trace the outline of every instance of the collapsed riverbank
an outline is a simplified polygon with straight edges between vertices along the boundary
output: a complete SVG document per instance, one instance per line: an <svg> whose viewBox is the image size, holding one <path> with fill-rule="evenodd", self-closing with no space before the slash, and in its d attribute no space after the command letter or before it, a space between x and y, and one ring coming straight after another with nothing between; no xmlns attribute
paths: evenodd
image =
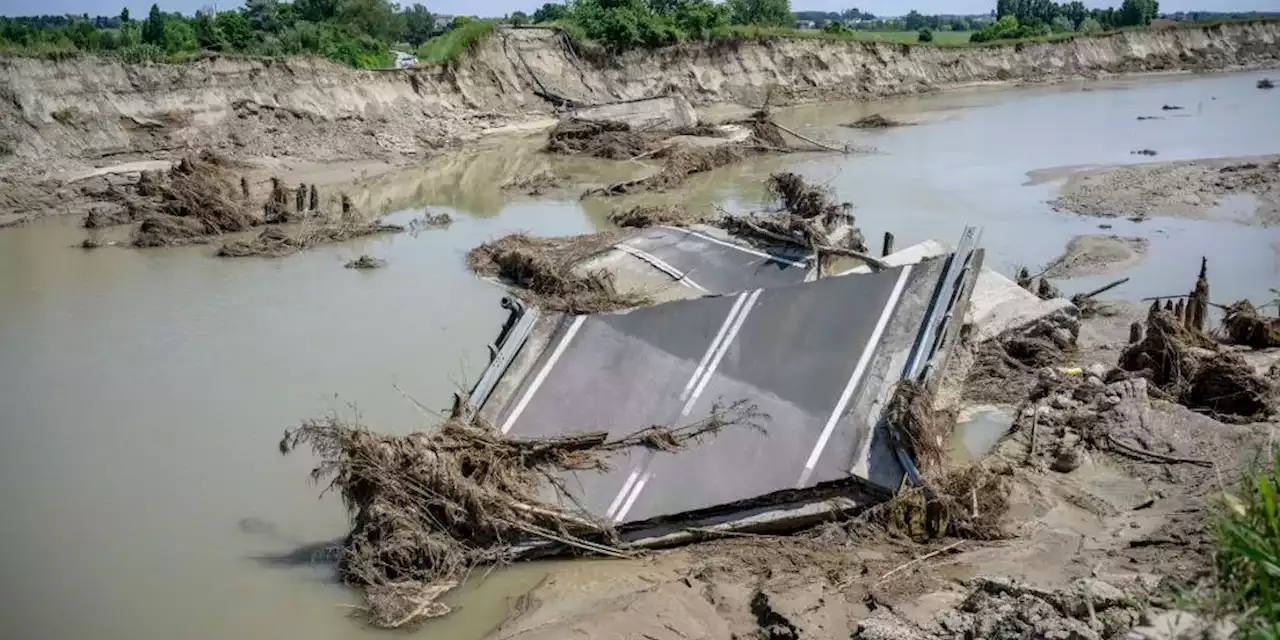
<svg viewBox="0 0 1280 640"><path fill-rule="evenodd" d="M459 61L446 66L406 70L362 71L315 59L263 59L213 56L183 64L132 64L89 56L52 60L0 56L0 136L8 153L0 157L0 170L7 176L0 217L40 215L49 208L47 195L81 170L141 159L173 159L193 150L210 149L237 159L296 157L317 161L377 160L400 164L492 134L545 126L547 116L564 104L598 104L679 91L695 106L785 104L912 94L980 84L1040 82L1138 72L1197 71L1268 67L1280 64L1280 22L1259 21L1200 27L1137 31L1051 42L955 48L873 42L767 38L689 44L609 58L582 57L560 31L549 29L500 30Z"/></svg>

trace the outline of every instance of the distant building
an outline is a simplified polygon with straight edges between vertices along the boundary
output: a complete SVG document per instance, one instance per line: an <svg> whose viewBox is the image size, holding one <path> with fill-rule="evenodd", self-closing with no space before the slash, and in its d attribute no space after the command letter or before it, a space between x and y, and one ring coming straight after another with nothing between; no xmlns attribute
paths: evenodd
<svg viewBox="0 0 1280 640"><path fill-rule="evenodd" d="M434 17L434 21L433 25L436 30L445 30L450 26L455 16L450 15L436 14Z"/></svg>
<svg viewBox="0 0 1280 640"><path fill-rule="evenodd" d="M813 29L816 27L816 23L811 20L800 20L795 23L795 28L804 30L805 29Z"/></svg>

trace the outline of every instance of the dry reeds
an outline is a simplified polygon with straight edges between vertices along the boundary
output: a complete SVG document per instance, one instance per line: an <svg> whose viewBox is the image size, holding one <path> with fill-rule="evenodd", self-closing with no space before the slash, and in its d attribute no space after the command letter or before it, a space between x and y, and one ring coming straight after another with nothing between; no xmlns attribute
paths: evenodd
<svg viewBox="0 0 1280 640"><path fill-rule="evenodd" d="M640 205L626 209L616 209L609 215L609 221L620 227L627 228L646 228L659 225L686 226L705 221L707 216L690 213L684 205L678 204L669 205Z"/></svg>
<svg viewBox="0 0 1280 640"><path fill-rule="evenodd" d="M346 583L365 588L370 622L379 627L398 627L420 618L442 615L449 610L435 599L457 584L474 565L509 561L523 542L540 539L558 542L591 553L621 555L610 545L616 538L611 524L561 506L572 501L557 478L562 472L607 469L610 453L641 446L662 451L678 450L731 426L759 427L765 416L742 400L727 407L716 406L707 418L680 428L652 426L612 440L606 432L589 432L535 440L509 438L487 425L451 419L428 431L402 436L383 435L333 418L308 421L286 432L279 446L283 454L307 445L321 461L311 474L312 480L340 493L355 522L341 552L340 569Z"/></svg>
<svg viewBox="0 0 1280 640"><path fill-rule="evenodd" d="M515 287L518 295L543 308L572 313L598 313L642 306L650 303L649 297L636 293L622 293L617 291L612 273L604 269L579 272L576 265L584 259L609 248L617 238L611 234L594 234L564 238L537 238L519 232L476 247L468 254L469 266L478 274L498 278Z"/></svg>

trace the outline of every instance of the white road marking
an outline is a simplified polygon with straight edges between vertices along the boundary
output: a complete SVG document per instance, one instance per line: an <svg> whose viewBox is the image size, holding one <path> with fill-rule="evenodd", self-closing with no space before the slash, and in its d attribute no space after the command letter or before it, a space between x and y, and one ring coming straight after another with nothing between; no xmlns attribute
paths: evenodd
<svg viewBox="0 0 1280 640"><path fill-rule="evenodd" d="M864 375L872 357L902 294L911 273L911 266L904 267L868 341L823 430L808 459L796 486L801 489L808 482L835 427L851 399L854 391Z"/></svg>
<svg viewBox="0 0 1280 640"><path fill-rule="evenodd" d="M567 348L570 342L585 321L588 316L578 315L573 321L563 338L532 382L519 402L501 427L501 432L505 434L510 430L527 405L534 394L547 377L552 367L561 356Z"/></svg>
<svg viewBox="0 0 1280 640"><path fill-rule="evenodd" d="M639 476L643 465L638 465L636 469L631 473L621 489L609 507L606 513L606 517L612 517L621 505L624 498L631 490Z"/></svg>
<svg viewBox="0 0 1280 640"><path fill-rule="evenodd" d="M695 403L714 374L716 369L732 343L763 290L757 289L751 293L726 336L719 346L716 353L696 387L684 406L681 415L686 417L690 413Z"/></svg>
<svg viewBox="0 0 1280 640"><path fill-rule="evenodd" d="M701 238L714 243L754 255L767 258L780 263L795 267L807 269L809 265L802 262L798 262L777 256L751 248L738 245L712 236L688 229L663 225L660 226L663 228L681 232Z"/></svg>
<svg viewBox="0 0 1280 640"><path fill-rule="evenodd" d="M680 399L686 400L703 373L710 360L713 356L741 308L747 296L746 292L738 295L734 305L720 327L717 334L711 342L681 394Z"/></svg>
<svg viewBox="0 0 1280 640"><path fill-rule="evenodd" d="M629 254L647 263L670 276L680 283L691 288L706 293L710 293L707 289L696 283L683 272L656 256L640 249L623 244L615 244L614 248Z"/></svg>
<svg viewBox="0 0 1280 640"><path fill-rule="evenodd" d="M636 484L635 488L622 507L614 516L615 523L621 523L632 507L642 491L645 485L652 476L652 471L646 471Z"/></svg>

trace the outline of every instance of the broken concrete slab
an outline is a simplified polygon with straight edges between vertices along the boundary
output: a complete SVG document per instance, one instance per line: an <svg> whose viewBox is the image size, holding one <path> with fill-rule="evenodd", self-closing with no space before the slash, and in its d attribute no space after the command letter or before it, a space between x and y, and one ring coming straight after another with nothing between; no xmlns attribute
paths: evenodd
<svg viewBox="0 0 1280 640"><path fill-rule="evenodd" d="M747 289L790 285L812 280L815 275L810 252L790 247L759 248L745 245L719 228L699 224L688 227L658 226L640 230L614 245L613 249L594 256L576 267L582 273L604 268L614 275L616 288L621 292L640 292L658 302L740 292Z"/></svg>
<svg viewBox="0 0 1280 640"><path fill-rule="evenodd" d="M697 113L684 97L678 94L578 108L572 111L569 117L585 120L619 122L627 124L633 129L674 129L698 125Z"/></svg>
<svg viewBox="0 0 1280 640"><path fill-rule="evenodd" d="M978 343L1005 336L1039 330L1047 325L1063 328L1075 335L1079 327L1079 310L1068 300L1059 298L1044 300L1019 286L1013 280L985 267L978 276L970 301L967 319L974 326L973 341Z"/></svg>

